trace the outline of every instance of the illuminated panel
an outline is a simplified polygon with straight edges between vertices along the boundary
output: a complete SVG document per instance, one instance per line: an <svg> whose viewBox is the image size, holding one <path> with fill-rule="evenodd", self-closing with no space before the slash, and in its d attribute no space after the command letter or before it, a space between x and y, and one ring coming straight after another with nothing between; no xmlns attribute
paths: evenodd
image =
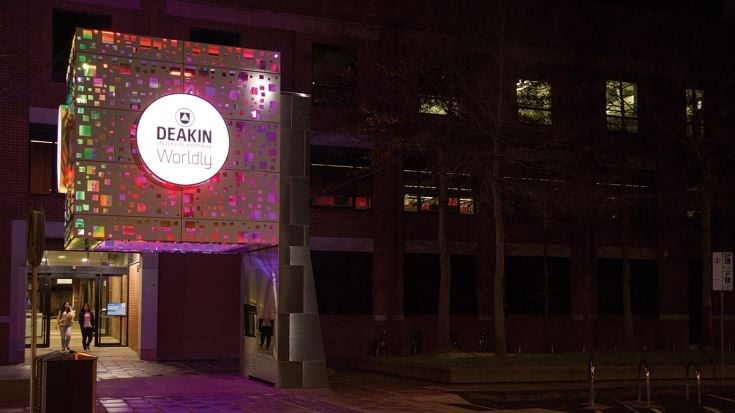
<svg viewBox="0 0 735 413"><path fill-rule="evenodd" d="M68 140L70 136L69 128L73 127L70 121L69 109L68 105L59 105L57 124L57 189L59 193L66 193L69 185L73 176L72 165L68 152L69 148L69 144Z"/></svg>
<svg viewBox="0 0 735 413"><path fill-rule="evenodd" d="M66 203L66 248L119 251L228 252L278 244L280 109L280 60L277 52L212 45L94 30L77 29L70 63L68 108L60 132L60 162L66 162L66 172L60 182L68 188ZM229 147L220 170L203 183L178 186L178 175L156 176L144 164L137 142L138 124L144 111L156 101L174 94L194 95L210 104L223 119L229 138ZM198 119L195 107L192 116Z"/></svg>

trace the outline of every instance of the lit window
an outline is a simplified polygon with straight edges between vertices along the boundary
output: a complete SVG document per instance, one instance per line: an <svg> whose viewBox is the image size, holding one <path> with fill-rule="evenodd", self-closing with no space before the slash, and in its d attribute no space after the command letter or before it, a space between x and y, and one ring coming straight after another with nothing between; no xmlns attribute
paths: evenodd
<svg viewBox="0 0 735 413"><path fill-rule="evenodd" d="M419 113L433 115L456 115L459 111L459 102L453 89L453 85L448 76L439 70L429 70L419 75Z"/></svg>
<svg viewBox="0 0 735 413"><path fill-rule="evenodd" d="M371 207L371 198L372 190L368 156L367 151L357 149L320 146L311 146L311 205L319 206L342 207L360 209L367 209Z"/></svg>
<svg viewBox="0 0 735 413"><path fill-rule="evenodd" d="M418 159L409 159L403 172L404 200L404 212L433 212L438 211L439 203L439 195L438 176L427 169L425 163ZM470 174L449 173L448 178L448 212L465 215L472 215L474 211L474 199L472 195Z"/></svg>
<svg viewBox="0 0 735 413"><path fill-rule="evenodd" d="M702 137L704 134L703 100L703 90L699 89L686 89L686 133L688 137Z"/></svg>
<svg viewBox="0 0 735 413"><path fill-rule="evenodd" d="M635 83L620 81L614 81L608 80L606 83L606 107L607 129L610 131L614 131L634 133L638 133L638 109L637 86Z"/></svg>
<svg viewBox="0 0 735 413"><path fill-rule="evenodd" d="M519 119L523 122L547 125L551 125L552 121L551 110L552 106L551 95L551 85L547 82L531 80L521 80L517 82L516 89Z"/></svg>
<svg viewBox="0 0 735 413"><path fill-rule="evenodd" d="M446 115L458 113L458 103L456 99L446 98L447 97L427 96L420 96L419 113L435 115Z"/></svg>

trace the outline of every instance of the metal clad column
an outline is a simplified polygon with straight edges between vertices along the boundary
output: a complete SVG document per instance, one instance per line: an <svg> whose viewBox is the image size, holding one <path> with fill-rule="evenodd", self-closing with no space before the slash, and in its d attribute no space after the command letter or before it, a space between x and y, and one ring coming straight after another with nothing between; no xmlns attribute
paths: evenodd
<svg viewBox="0 0 735 413"><path fill-rule="evenodd" d="M278 318L276 329L278 370L277 387L322 387L328 385L316 294L309 250L309 163L308 159L310 116L310 97L293 94L282 94L281 99L282 108L281 117L281 192L278 290L277 294Z"/></svg>

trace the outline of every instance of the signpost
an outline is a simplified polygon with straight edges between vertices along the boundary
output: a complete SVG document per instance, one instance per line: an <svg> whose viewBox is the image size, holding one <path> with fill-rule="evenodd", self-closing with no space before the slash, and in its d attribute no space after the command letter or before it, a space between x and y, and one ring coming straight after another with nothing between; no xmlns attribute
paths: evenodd
<svg viewBox="0 0 735 413"><path fill-rule="evenodd" d="M724 291L733 291L733 252L712 252L713 274L713 291L720 291L720 338L721 360L721 380L724 380L724 371L725 367L724 354Z"/></svg>
<svg viewBox="0 0 735 413"><path fill-rule="evenodd" d="M37 343L38 279L38 267L42 261L45 248L45 216L43 211L36 210L32 210L29 215L27 226L27 260L32 269L31 307L31 353L30 394L30 406L32 411L35 411L36 396L35 391L38 384L36 381L36 351Z"/></svg>

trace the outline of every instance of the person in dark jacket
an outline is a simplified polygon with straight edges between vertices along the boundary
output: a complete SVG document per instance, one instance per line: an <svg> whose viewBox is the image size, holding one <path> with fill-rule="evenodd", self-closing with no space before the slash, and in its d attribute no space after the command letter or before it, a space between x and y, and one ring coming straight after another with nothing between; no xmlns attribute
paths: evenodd
<svg viewBox="0 0 735 413"><path fill-rule="evenodd" d="M81 328L83 339L83 346L84 350L90 350L90 346L93 339L96 323L95 315L90 309L89 304L85 303L79 315L79 321Z"/></svg>

